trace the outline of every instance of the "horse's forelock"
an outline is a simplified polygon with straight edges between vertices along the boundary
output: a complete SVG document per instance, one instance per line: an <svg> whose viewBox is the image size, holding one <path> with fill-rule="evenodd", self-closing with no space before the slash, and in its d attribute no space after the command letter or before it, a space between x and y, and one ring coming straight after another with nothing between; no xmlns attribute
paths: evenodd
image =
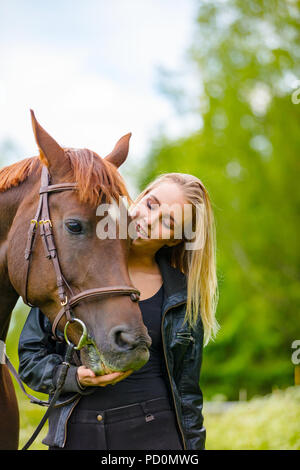
<svg viewBox="0 0 300 470"><path fill-rule="evenodd" d="M79 198L82 202L86 202L95 207L105 197L105 201L110 201L112 198L118 200L119 195L129 196L123 179L114 165L102 158L94 152L88 149L77 149L65 148L65 155L69 158L70 168L70 174L65 175L64 180L69 182L71 177L78 185L78 192Z"/></svg>

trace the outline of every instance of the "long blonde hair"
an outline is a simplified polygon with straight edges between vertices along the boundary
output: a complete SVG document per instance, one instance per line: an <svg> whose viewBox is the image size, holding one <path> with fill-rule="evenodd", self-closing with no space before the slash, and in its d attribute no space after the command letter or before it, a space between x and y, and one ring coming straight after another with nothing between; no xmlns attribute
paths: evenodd
<svg viewBox="0 0 300 470"><path fill-rule="evenodd" d="M185 321L193 328L201 315L204 331L204 344L206 345L209 341L215 337L217 332L220 328L215 316L219 296L216 269L216 234L214 217L208 192L201 181L196 177L192 175L180 173L166 173L159 176L146 187L133 203L133 205L137 204L143 197L153 189L162 183L169 181L176 183L182 190L187 204L191 204L193 209L193 227L194 239L189 241L202 248L190 250L186 249L186 240L184 239L176 245L170 248L171 252L171 265L181 270L187 277L187 303ZM203 217L196 217L196 209L201 204Z"/></svg>

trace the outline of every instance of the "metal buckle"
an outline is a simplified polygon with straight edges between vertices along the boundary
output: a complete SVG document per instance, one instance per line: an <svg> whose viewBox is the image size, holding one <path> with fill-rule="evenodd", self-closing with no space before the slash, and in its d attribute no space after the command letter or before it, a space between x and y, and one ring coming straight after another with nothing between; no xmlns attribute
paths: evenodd
<svg viewBox="0 0 300 470"><path fill-rule="evenodd" d="M31 224L35 224L35 227L36 229L38 225L38 221L35 219L31 219L31 223L30 221Z"/></svg>
<svg viewBox="0 0 300 470"><path fill-rule="evenodd" d="M61 304L61 306L65 306L68 302L68 298L66 294L65 296L65 300L60 302Z"/></svg>
<svg viewBox="0 0 300 470"><path fill-rule="evenodd" d="M83 348L88 342L88 336L87 329L85 323L81 320L77 318L73 318L71 322L69 320L66 324L64 330L64 335L66 343L69 345L71 344L68 338L67 333L67 329L70 323L72 323L76 322L80 324L83 330L82 334L77 345L77 346L74 347L75 350L79 350Z"/></svg>
<svg viewBox="0 0 300 470"><path fill-rule="evenodd" d="M44 224L49 223L49 224L52 228L52 223L50 219L45 219L47 220L41 219L39 222L39 224Z"/></svg>

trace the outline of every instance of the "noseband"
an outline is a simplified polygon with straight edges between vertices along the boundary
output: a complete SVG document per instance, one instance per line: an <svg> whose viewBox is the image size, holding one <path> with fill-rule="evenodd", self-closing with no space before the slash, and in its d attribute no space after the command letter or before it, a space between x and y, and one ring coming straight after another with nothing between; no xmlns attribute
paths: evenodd
<svg viewBox="0 0 300 470"><path fill-rule="evenodd" d="M50 193L77 189L77 183L66 183L50 184L50 176L47 167L43 165L41 176L41 186L39 192L40 196L37 210L35 216L31 221L28 233L27 242L25 250L25 260L26 262L24 291L22 296L25 303L31 307L35 306L28 301L27 295L28 283L31 255L38 226L39 226L46 257L53 262L61 308L53 322L52 331L54 338L58 340L56 333L57 325L65 314L67 321L71 323L75 320L72 315L72 307L74 307L82 300L103 296L120 295L129 295L131 300L135 302L139 300L140 292L135 288L128 286L120 286L96 288L86 290L74 295L71 288L62 274L52 230L52 223L50 218L48 197ZM83 335L80 341L81 347L84 347ZM71 294L71 298L67 294L67 289ZM82 328L86 333L86 327ZM80 324L84 323L79 321Z"/></svg>

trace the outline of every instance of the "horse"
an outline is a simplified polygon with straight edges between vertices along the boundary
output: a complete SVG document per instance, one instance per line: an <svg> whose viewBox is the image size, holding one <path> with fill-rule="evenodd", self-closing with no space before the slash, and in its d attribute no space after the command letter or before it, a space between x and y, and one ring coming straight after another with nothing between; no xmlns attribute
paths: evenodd
<svg viewBox="0 0 300 470"><path fill-rule="evenodd" d="M30 306L37 306L56 328L63 332L67 324L67 339L77 345L83 335L81 324L88 331L87 340L80 351L81 363L99 375L113 371L139 370L148 360L151 341L146 328L137 302L138 294L131 282L127 267L130 239L120 237L101 239L97 236L96 229L99 218L95 211L100 203L118 200L119 195L129 197L126 187L118 169L128 156L130 134L126 134L118 141L110 154L103 158L93 151L60 146L39 123L31 109L32 126L39 152L38 156L26 158L0 170L0 212L1 216L0 235L0 344L2 348L0 371L0 449L18 450L19 428L19 411L13 384L4 357L3 350L12 312L19 297ZM47 220L40 218L40 213L46 210ZM71 321L74 309L77 321ZM42 237L35 232L39 227ZM36 207L40 207L35 220Z"/></svg>

